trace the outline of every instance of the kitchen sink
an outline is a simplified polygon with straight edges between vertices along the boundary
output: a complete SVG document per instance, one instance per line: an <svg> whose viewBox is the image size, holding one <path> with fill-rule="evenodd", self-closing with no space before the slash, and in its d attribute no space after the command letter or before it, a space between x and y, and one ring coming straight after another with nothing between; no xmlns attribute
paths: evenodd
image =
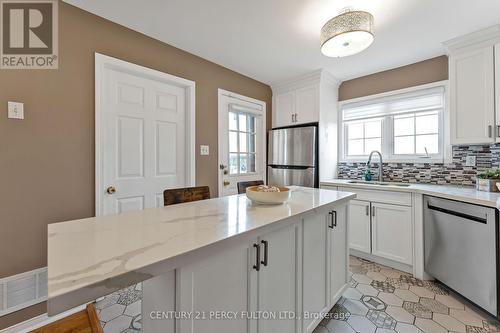
<svg viewBox="0 0 500 333"><path fill-rule="evenodd" d="M389 182L371 181L355 180L351 180L353 181L348 181L349 184L363 184L372 185L387 186L391 186L408 187L411 185L406 183Z"/></svg>

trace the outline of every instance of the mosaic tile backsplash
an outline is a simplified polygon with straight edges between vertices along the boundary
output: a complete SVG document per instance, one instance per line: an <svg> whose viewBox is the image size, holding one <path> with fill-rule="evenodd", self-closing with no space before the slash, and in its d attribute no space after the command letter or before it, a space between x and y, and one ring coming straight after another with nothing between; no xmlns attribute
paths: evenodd
<svg viewBox="0 0 500 333"><path fill-rule="evenodd" d="M453 146L452 151L452 163L383 163L384 167L384 181L419 183L460 185L471 186L475 184L475 178L476 174L490 168L500 168L500 144L494 144L490 145L458 146ZM366 168L366 162L359 162L353 163L343 162L339 163L338 174L338 178L343 179L362 179ZM465 166L466 156L476 156L476 167ZM376 179L378 172L378 163L373 163L371 168L374 179Z"/></svg>

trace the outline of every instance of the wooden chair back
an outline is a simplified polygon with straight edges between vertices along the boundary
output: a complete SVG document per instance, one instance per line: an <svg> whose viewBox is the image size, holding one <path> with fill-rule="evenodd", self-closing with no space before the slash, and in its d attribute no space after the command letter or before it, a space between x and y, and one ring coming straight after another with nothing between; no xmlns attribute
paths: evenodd
<svg viewBox="0 0 500 333"><path fill-rule="evenodd" d="M254 181L238 182L237 184L238 190L238 194L241 194L246 193L246 188L252 186L264 185L264 182L261 180L256 180L258 181Z"/></svg>
<svg viewBox="0 0 500 333"><path fill-rule="evenodd" d="M163 194L164 198L164 206L201 200L210 199L210 191L208 186L201 186L197 187L181 188L175 189L171 189L165 190Z"/></svg>

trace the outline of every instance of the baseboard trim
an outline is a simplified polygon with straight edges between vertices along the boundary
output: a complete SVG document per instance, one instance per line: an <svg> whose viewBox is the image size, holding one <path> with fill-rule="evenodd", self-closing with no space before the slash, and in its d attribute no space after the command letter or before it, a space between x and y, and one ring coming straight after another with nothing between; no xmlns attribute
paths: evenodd
<svg viewBox="0 0 500 333"><path fill-rule="evenodd" d="M17 324L6 328L0 331L0 333L27 333L44 326L52 323L66 317L78 312L86 309L86 304L85 304L54 316L49 317L46 313Z"/></svg>
<svg viewBox="0 0 500 333"><path fill-rule="evenodd" d="M410 265L405 264L401 263L395 261L370 254L368 254L358 251L359 250L350 249L350 254L354 256L380 264L386 266L411 274L413 273L413 267Z"/></svg>

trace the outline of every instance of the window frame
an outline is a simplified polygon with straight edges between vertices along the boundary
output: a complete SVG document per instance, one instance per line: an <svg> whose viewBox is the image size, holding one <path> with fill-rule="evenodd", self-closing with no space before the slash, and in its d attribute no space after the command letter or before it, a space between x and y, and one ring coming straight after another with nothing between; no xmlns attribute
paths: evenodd
<svg viewBox="0 0 500 333"><path fill-rule="evenodd" d="M231 151L230 147L231 147L229 140L228 143L228 162L231 158L231 154L237 154L238 157L237 164L238 173L231 173L230 168L230 163L228 164L229 174L230 177L239 177L249 175L253 175L258 174L258 162L261 153L258 147L258 133L261 129L260 119L259 115L253 112L249 111L236 110L234 111L228 111L228 117L232 112L238 116L236 121L237 125L237 130L231 129L228 125L228 139L230 140L230 135L232 132L237 134L237 144L238 152ZM240 156L245 154L247 157L247 169L248 171L249 156L254 154L255 160L255 171L243 173L240 172L241 169L240 164L241 159ZM248 131L248 126L243 132L240 128L239 116L240 115L251 116L254 120L254 131L252 132ZM247 135L247 140L246 144L247 152L240 152L240 133ZM249 151L249 144L248 137L253 136L255 140L254 145L254 151L252 152Z"/></svg>
<svg viewBox="0 0 500 333"><path fill-rule="evenodd" d="M379 94L352 99L339 102L338 115L339 113L339 129L338 134L339 162L349 163L366 162L369 155L347 156L347 135L346 124L358 120L343 121L342 105L353 103L388 98L401 94L415 92L431 88L443 87L444 91L444 105L442 109L425 110L424 112L431 112L437 110L442 110L439 113L439 132L438 141L440 152L437 154L429 154L428 158L425 154L406 155L394 154L394 130L393 115L389 115L381 117L366 117L357 121L363 121L371 119L382 119L382 154L384 162L399 163L446 163L451 161L451 145L449 139L449 97L448 80L436 82L388 92ZM419 111L415 111L407 113L419 113Z"/></svg>

